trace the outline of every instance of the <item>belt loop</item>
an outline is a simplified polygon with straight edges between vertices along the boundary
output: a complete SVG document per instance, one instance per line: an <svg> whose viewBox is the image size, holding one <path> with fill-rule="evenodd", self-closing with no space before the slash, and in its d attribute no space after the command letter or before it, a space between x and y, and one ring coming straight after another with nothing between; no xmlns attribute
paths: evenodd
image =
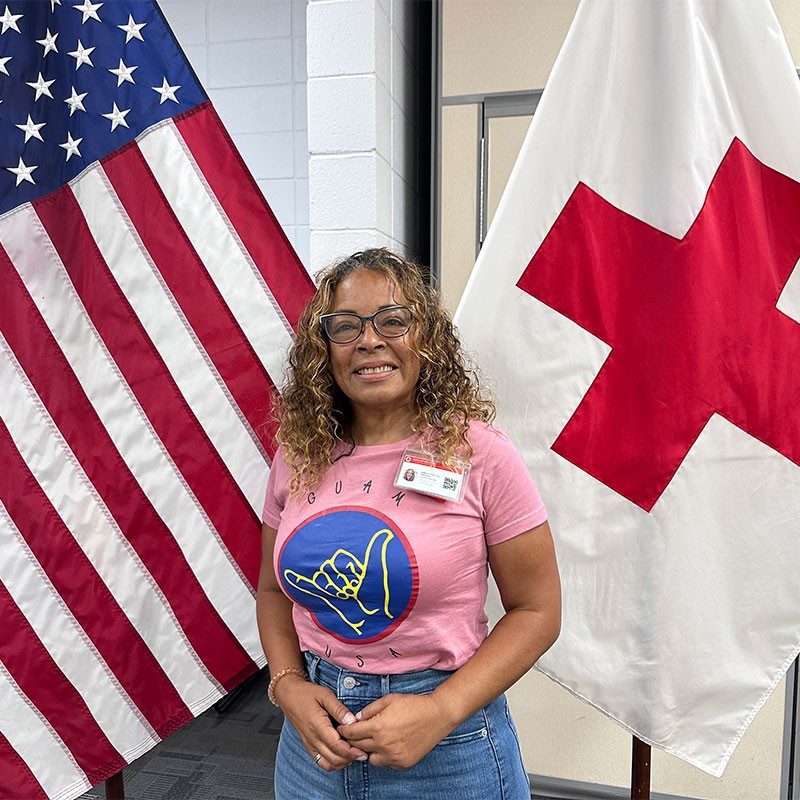
<svg viewBox="0 0 800 800"><path fill-rule="evenodd" d="M317 683L317 674L318 668L321 658L317 655L307 651L306 655L307 669L309 680L314 683Z"/></svg>
<svg viewBox="0 0 800 800"><path fill-rule="evenodd" d="M381 696L385 696L391 692L391 675L381 675Z"/></svg>

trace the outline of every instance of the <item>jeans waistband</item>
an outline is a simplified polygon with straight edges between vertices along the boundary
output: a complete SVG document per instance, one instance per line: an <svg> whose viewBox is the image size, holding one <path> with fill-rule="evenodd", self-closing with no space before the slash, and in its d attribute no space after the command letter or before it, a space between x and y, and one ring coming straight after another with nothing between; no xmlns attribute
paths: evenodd
<svg viewBox="0 0 800 800"><path fill-rule="evenodd" d="M390 693L423 694L431 692L454 673L450 671L430 669L406 673L381 675L348 670L332 663L311 652L307 651L303 653L310 681L330 687L338 696L347 695L351 697L380 697Z"/></svg>

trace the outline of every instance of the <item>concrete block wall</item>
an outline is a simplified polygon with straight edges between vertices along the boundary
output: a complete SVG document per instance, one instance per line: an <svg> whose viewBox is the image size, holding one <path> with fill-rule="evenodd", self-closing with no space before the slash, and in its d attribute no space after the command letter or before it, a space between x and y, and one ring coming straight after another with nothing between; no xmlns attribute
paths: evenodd
<svg viewBox="0 0 800 800"><path fill-rule="evenodd" d="M412 9L408 0L310 0L307 18L308 67L309 189L311 230L310 250L312 271L358 249L381 245L416 256L419 249L418 197L424 189L418 170L420 141L418 130L418 59Z"/></svg>
<svg viewBox="0 0 800 800"><path fill-rule="evenodd" d="M160 6L210 98L275 214L305 265L310 265L309 236L309 159L306 90L306 0L160 0Z"/></svg>

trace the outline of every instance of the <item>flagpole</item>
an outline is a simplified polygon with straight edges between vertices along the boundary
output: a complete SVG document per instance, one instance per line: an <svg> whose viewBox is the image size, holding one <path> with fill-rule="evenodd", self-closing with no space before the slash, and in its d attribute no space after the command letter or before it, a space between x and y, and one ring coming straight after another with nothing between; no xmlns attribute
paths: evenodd
<svg viewBox="0 0 800 800"><path fill-rule="evenodd" d="M123 772L121 769L119 772L109 777L105 782L105 792L106 800L124 800L124 783Z"/></svg>
<svg viewBox="0 0 800 800"><path fill-rule="evenodd" d="M632 735L632 759L631 782L631 800L650 800L650 780L651 746Z"/></svg>

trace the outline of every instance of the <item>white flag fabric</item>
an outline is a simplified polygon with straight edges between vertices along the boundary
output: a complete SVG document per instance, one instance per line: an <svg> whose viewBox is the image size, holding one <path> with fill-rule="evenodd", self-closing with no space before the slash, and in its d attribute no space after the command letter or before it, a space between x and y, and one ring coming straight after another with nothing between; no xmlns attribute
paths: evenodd
<svg viewBox="0 0 800 800"><path fill-rule="evenodd" d="M644 740L720 777L739 739L799 652L800 632L800 324L800 81L769 0L687 0L683 2L583 0L559 55L455 319L499 400L499 421L521 448L551 511L564 589L564 625L559 641L537 666L548 675Z"/></svg>

